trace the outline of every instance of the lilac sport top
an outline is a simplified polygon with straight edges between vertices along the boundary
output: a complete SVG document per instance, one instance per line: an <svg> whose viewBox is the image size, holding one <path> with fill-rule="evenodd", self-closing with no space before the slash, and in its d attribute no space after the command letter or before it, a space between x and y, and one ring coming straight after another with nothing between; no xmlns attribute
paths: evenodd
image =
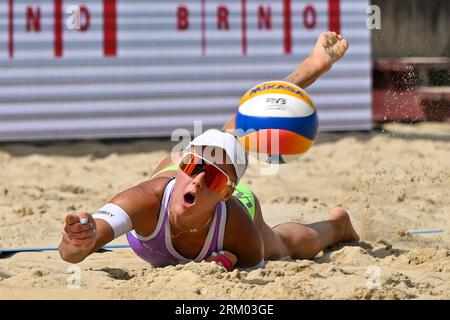
<svg viewBox="0 0 450 320"><path fill-rule="evenodd" d="M160 267L169 265L182 264L192 261L199 262L210 256L212 252L223 250L223 243L226 220L227 215L226 204L222 202L217 203L213 220L211 224L203 247L198 256L194 259L188 259L184 257L176 251L172 244L170 228L169 213L170 213L169 206L175 183L175 179L172 179L166 186L159 212L157 225L153 233L147 237L140 236L134 229L126 234L129 243L134 252L140 257L154 266Z"/></svg>

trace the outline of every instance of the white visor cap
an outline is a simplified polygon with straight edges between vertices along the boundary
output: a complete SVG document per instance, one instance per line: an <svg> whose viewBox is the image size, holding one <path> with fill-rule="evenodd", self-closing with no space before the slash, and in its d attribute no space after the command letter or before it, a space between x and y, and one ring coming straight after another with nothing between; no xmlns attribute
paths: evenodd
<svg viewBox="0 0 450 320"><path fill-rule="evenodd" d="M224 150L232 162L234 167L237 178L236 185L244 175L248 165L248 162L246 154L241 144L233 134L215 129L211 129L206 131L202 134L195 138L190 144L190 146L208 146L220 148Z"/></svg>

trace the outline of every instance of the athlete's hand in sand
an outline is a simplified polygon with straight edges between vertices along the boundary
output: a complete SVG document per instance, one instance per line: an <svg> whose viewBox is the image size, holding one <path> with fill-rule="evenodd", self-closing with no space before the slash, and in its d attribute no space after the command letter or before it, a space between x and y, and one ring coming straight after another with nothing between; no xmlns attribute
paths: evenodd
<svg viewBox="0 0 450 320"><path fill-rule="evenodd" d="M66 251L73 251L69 253L74 253L74 251L81 252L88 252L95 246L96 242L96 225L95 221L91 215L87 213L82 213L78 214L67 214L65 221L66 224L64 230L65 232L62 243Z"/></svg>

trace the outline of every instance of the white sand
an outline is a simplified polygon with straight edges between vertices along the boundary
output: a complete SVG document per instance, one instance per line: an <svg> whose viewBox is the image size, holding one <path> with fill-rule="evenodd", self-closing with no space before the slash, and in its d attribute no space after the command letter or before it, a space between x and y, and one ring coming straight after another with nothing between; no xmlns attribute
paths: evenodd
<svg viewBox="0 0 450 320"><path fill-rule="evenodd" d="M392 124L385 126L386 132L321 134L316 145L304 156L296 162L281 166L278 176L261 176L257 167L251 167L245 180L260 198L265 219L272 225L284 221L308 223L325 218L332 207L339 205L348 208L362 241L351 246L337 246L328 250L313 261L284 261L268 262L266 269L248 273L236 271L227 273L215 265L205 263L155 269L126 249L94 254L79 265L81 274L81 289L67 289L70 264L61 260L57 252L21 253L0 260L0 299L218 299L450 299L450 124L428 123L413 126ZM58 246L65 216L68 211L94 211L116 193L145 180L160 158L169 153L171 144L162 140L141 140L110 143L89 142L75 143L55 143L46 145L14 144L0 145L0 248L48 246ZM445 229L447 233L435 235L407 236L404 231L411 229ZM370 289L366 279L374 276L373 267L380 271L380 286ZM127 244L123 237L113 244Z"/></svg>

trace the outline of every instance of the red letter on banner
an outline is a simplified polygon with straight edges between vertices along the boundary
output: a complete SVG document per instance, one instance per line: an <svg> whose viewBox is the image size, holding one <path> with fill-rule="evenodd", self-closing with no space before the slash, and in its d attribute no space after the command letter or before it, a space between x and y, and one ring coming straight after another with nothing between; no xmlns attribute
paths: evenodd
<svg viewBox="0 0 450 320"><path fill-rule="evenodd" d="M217 29L221 30L223 28L227 30L229 29L228 17L229 13L228 8L224 6L218 6L217 13Z"/></svg>
<svg viewBox="0 0 450 320"><path fill-rule="evenodd" d="M303 23L306 29L313 29L316 25L317 15L316 11L312 5L309 5L304 9L303 14Z"/></svg>
<svg viewBox="0 0 450 320"><path fill-rule="evenodd" d="M14 5L13 0L9 0L8 3L8 41L9 57L12 58L14 57Z"/></svg>
<svg viewBox="0 0 450 320"><path fill-rule="evenodd" d="M80 29L78 29L82 32L84 32L88 30L90 26L90 13L88 9L84 6L80 6L80 21L83 21L85 23L80 24ZM81 17L84 16L84 19L82 20Z"/></svg>
<svg viewBox="0 0 450 320"><path fill-rule="evenodd" d="M340 23L340 1L338 0L328 0L329 23L329 31L333 31L339 34L340 34L340 28L341 30Z"/></svg>
<svg viewBox="0 0 450 320"><path fill-rule="evenodd" d="M38 32L41 30L41 26L40 22L41 18L41 12L40 7L37 7L36 11L34 12L32 7L28 5L26 12L26 20L27 18L26 29L27 31L31 31L33 29Z"/></svg>
<svg viewBox="0 0 450 320"><path fill-rule="evenodd" d="M258 29L262 30L263 26L265 26L266 29L271 29L271 8L269 5L266 10L265 10L263 6L261 4L258 9Z"/></svg>
<svg viewBox="0 0 450 320"><path fill-rule="evenodd" d="M242 52L244 56L247 55L247 22L246 18L247 14L247 5L246 0L241 0L241 16L242 22L241 26L242 30Z"/></svg>
<svg viewBox="0 0 450 320"><path fill-rule="evenodd" d="M62 57L63 53L63 35L62 18L63 20L62 11L62 0L54 0L54 51L55 57L59 57L58 58Z"/></svg>
<svg viewBox="0 0 450 320"><path fill-rule="evenodd" d="M177 29L180 30L187 30L189 27L189 12L187 7L185 6L179 6L177 10Z"/></svg>
<svg viewBox="0 0 450 320"><path fill-rule="evenodd" d="M283 1L284 21L284 50L285 54L291 54L292 52L292 44L291 23L291 0L285 0Z"/></svg>
<svg viewBox="0 0 450 320"><path fill-rule="evenodd" d="M117 56L117 15L116 0L103 0L103 15L104 19L103 23L104 33L104 56Z"/></svg>

